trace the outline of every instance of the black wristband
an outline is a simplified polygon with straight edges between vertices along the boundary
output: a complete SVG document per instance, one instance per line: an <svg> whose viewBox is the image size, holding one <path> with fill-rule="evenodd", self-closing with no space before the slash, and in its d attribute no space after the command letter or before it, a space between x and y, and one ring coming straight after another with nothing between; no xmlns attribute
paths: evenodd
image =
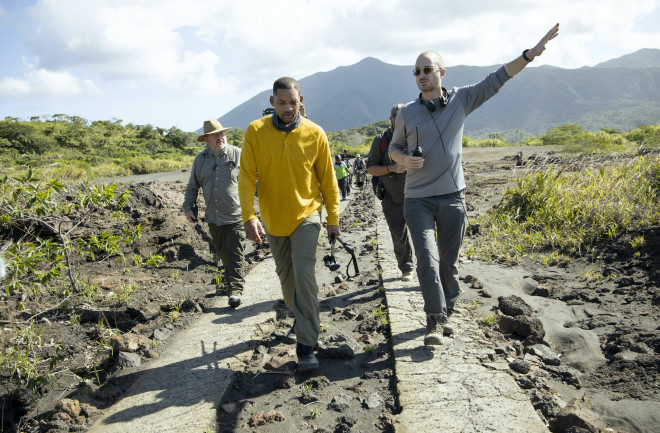
<svg viewBox="0 0 660 433"><path fill-rule="evenodd" d="M527 55L526 55L529 50L530 49L526 49L522 52L522 56L527 62L531 62L533 59L528 58Z"/></svg>

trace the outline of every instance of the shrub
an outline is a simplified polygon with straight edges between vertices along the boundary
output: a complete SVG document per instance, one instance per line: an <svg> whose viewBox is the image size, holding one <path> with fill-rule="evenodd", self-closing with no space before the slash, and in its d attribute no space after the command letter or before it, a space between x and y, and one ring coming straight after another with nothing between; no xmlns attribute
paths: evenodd
<svg viewBox="0 0 660 433"><path fill-rule="evenodd" d="M642 145L649 147L660 147L660 125L641 125L636 129L628 132L623 135L628 140L636 143Z"/></svg>
<svg viewBox="0 0 660 433"><path fill-rule="evenodd" d="M641 157L631 162L610 167L565 174L562 170L550 169L542 173L529 175L515 180L512 187L507 190L501 204L479 219L485 237L473 248L478 254L487 259L497 258L504 261L515 262L523 255L545 253L551 251L559 258L568 255L581 255L595 244L606 239L614 240L634 226L642 227L660 222L660 157L649 159Z"/></svg>

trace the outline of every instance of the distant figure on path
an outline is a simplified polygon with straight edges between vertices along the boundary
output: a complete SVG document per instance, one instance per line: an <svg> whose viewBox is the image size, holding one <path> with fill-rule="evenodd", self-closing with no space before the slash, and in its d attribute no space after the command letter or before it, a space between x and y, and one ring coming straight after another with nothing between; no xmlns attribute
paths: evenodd
<svg viewBox="0 0 660 433"><path fill-rule="evenodd" d="M339 189L341 191L342 201L346 199L348 192L348 188L349 174L348 168L346 162L342 161L341 156L336 154L335 161L333 167L335 171L336 176Z"/></svg>
<svg viewBox="0 0 660 433"><path fill-rule="evenodd" d="M446 324L453 311L460 292L457 265L466 227L465 183L462 166L462 142L465 117L498 92L502 86L544 51L547 43L558 35L558 23L532 48L524 50L521 55L489 75L482 81L473 85L445 90L440 83L447 72L441 55L433 51L424 51L417 58L413 72L420 93L418 98L402 107L397 116L393 136L389 150L391 159L407 169L405 192L404 213L411 235L417 260L417 273L423 297L427 328L424 345L440 345L442 333L451 334L454 330Z"/></svg>
<svg viewBox="0 0 660 433"><path fill-rule="evenodd" d="M316 370L319 364L313 352L320 330L320 312L315 271L317 243L321 229L321 211L324 203L327 211L327 236L339 235L339 193L334 174L332 159L327 137L321 127L299 114L303 99L298 82L294 78L284 77L275 81L270 102L276 113L252 122L246 129L240 164L239 191L243 221L248 240L261 244L261 234L266 234L274 259L286 306L293 311L295 318L295 333L297 341L298 371ZM253 202L258 180L258 199L263 225L256 216Z"/></svg>
<svg viewBox="0 0 660 433"><path fill-rule="evenodd" d="M393 242L393 247L398 266L401 272L403 281L411 281L413 277L412 273L413 269L412 250L410 243L408 230L403 209L406 172L405 167L391 161L387 152L395 126L395 120L398 112L403 104L398 104L391 108L390 123L391 127L384 131L381 136L376 136L372 142L367 161L367 173L373 176L375 182L381 182L385 193L382 198L382 209L386 219Z"/></svg>
<svg viewBox="0 0 660 433"><path fill-rule="evenodd" d="M245 234L242 223L238 193L238 176L240 164L241 149L228 144L225 133L229 128L224 127L214 118L203 123L203 134L198 137L197 141L207 143L207 148L197 155L194 160L182 207L189 222L196 224L199 219L195 212L199 188L202 188L206 207L205 216L214 245L220 256L224 269L223 284L227 290L229 305L234 308L240 306L246 270L246 263L244 255L245 245Z"/></svg>

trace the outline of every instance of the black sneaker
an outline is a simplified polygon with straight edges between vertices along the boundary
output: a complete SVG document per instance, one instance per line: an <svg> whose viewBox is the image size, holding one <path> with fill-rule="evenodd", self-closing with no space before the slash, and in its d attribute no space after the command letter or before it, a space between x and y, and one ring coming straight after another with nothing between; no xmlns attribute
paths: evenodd
<svg viewBox="0 0 660 433"><path fill-rule="evenodd" d="M231 290L229 296L228 300L229 306L233 308L237 308L241 303L241 292L235 290Z"/></svg>
<svg viewBox="0 0 660 433"><path fill-rule="evenodd" d="M304 372L319 369L319 363L315 356L313 352L313 347L309 346L299 343L297 343L296 349L298 360L298 372Z"/></svg>

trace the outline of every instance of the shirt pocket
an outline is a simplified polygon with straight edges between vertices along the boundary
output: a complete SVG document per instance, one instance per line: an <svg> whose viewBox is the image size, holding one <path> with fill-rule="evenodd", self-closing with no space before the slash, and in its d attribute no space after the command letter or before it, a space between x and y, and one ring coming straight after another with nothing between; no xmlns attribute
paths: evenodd
<svg viewBox="0 0 660 433"><path fill-rule="evenodd" d="M238 177L240 166L234 161L229 160L225 162L225 170L223 170L223 177L229 180L233 184L238 183Z"/></svg>

